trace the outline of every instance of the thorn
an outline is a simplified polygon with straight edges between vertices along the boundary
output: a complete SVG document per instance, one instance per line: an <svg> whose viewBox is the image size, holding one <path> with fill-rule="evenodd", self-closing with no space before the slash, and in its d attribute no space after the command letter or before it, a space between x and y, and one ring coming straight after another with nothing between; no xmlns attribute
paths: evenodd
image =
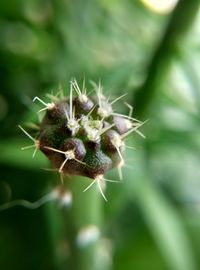
<svg viewBox="0 0 200 270"><path fill-rule="evenodd" d="M121 162L124 162L124 160L120 151L119 147L117 147L115 146L119 156L121 160Z"/></svg>
<svg viewBox="0 0 200 270"><path fill-rule="evenodd" d="M95 104L91 110L90 110L86 116L88 118L92 113L96 107L98 105Z"/></svg>
<svg viewBox="0 0 200 270"><path fill-rule="evenodd" d="M111 140L112 145L115 147L121 160L121 162L125 163L124 162L124 160L121 153L120 148L124 147L125 144L124 143L121 138L121 136L116 134Z"/></svg>
<svg viewBox="0 0 200 270"><path fill-rule="evenodd" d="M87 93L86 92L85 81L85 77L84 75L82 88L83 90L83 94L86 95Z"/></svg>
<svg viewBox="0 0 200 270"><path fill-rule="evenodd" d="M59 172L62 173L62 170L66 163L69 159L67 157L61 165L59 169ZM63 183L63 182L62 181L62 183Z"/></svg>
<svg viewBox="0 0 200 270"><path fill-rule="evenodd" d="M107 202L107 199L103 191L101 184L104 184L104 186L106 181L107 181L109 182L113 180L107 180L102 176L104 175L98 175L94 180L84 191L88 190L91 186L93 186L95 182L96 182L99 189L100 193L105 201Z"/></svg>
<svg viewBox="0 0 200 270"><path fill-rule="evenodd" d="M71 80L70 85L70 109L69 118L72 119L73 117L73 113L72 115L73 111L73 105L72 100L73 102L72 98L73 100L73 85Z"/></svg>
<svg viewBox="0 0 200 270"><path fill-rule="evenodd" d="M119 178L122 182L123 181L123 177L122 168L119 164L117 167Z"/></svg>
<svg viewBox="0 0 200 270"><path fill-rule="evenodd" d="M30 122L29 122L25 124L26 126L32 129L39 130L40 130L40 126L34 123Z"/></svg>
<svg viewBox="0 0 200 270"><path fill-rule="evenodd" d="M34 138L23 128L19 125L18 126L25 134L26 135L34 142L34 144L29 146L22 147L21 150L24 150L32 148L36 147L35 148L35 149L33 153L33 156L32 157L34 158L36 153L40 146L40 141L35 139L36 138Z"/></svg>
<svg viewBox="0 0 200 270"><path fill-rule="evenodd" d="M17 126L31 139L35 144L36 140L36 139L31 136L26 130L19 125Z"/></svg>
<svg viewBox="0 0 200 270"><path fill-rule="evenodd" d="M135 132L145 139L146 137L143 133L136 129L135 128Z"/></svg>
<svg viewBox="0 0 200 270"><path fill-rule="evenodd" d="M125 164L124 160L120 160L122 161L118 164L117 168L120 181L123 181L123 178L122 167L126 165Z"/></svg>
<svg viewBox="0 0 200 270"><path fill-rule="evenodd" d="M37 112L41 112L45 110L51 110L55 107L55 103L53 102L49 103L45 103L43 100L36 96L35 98L34 96L33 102L35 102L37 100L42 103L45 107L42 109Z"/></svg>
<svg viewBox="0 0 200 270"><path fill-rule="evenodd" d="M32 148L36 147L35 146L35 144L32 145L23 147L21 147L21 150L26 150Z"/></svg>
<svg viewBox="0 0 200 270"><path fill-rule="evenodd" d="M104 178L104 181L108 182L117 183L121 184L121 182L116 180L112 180Z"/></svg>
<svg viewBox="0 0 200 270"><path fill-rule="evenodd" d="M92 183L87 186L83 191L84 192L85 192L91 188L94 184L96 181L96 179L92 181Z"/></svg>
<svg viewBox="0 0 200 270"><path fill-rule="evenodd" d="M62 186L64 183L64 175L62 171L60 173L60 178Z"/></svg>
<svg viewBox="0 0 200 270"><path fill-rule="evenodd" d="M118 113L114 113L114 112L110 115L117 116L118 116L129 119L138 123L142 123L140 121L135 118L122 114Z"/></svg>
<svg viewBox="0 0 200 270"><path fill-rule="evenodd" d="M74 160L81 164L85 166L90 166L88 165L84 162L75 158L74 159Z"/></svg>
<svg viewBox="0 0 200 270"><path fill-rule="evenodd" d="M112 113L112 109L111 104L108 103L105 97L102 93L102 88L99 80L99 84L96 89L96 94L97 94L99 109L98 107L97 113L100 117L104 118L110 116Z"/></svg>
<svg viewBox="0 0 200 270"><path fill-rule="evenodd" d="M58 170L54 168L40 168L43 170L53 172L58 172Z"/></svg>
<svg viewBox="0 0 200 270"><path fill-rule="evenodd" d="M110 105L112 105L127 95L127 94L127 93L120 96L111 102Z"/></svg>
<svg viewBox="0 0 200 270"><path fill-rule="evenodd" d="M125 148L129 149L136 150L136 148L132 146L129 146L125 145Z"/></svg>
<svg viewBox="0 0 200 270"><path fill-rule="evenodd" d="M47 102L46 104L43 100L36 96L36 97L33 98L33 102L35 102L37 100L43 104L45 106L47 106Z"/></svg>
<svg viewBox="0 0 200 270"><path fill-rule="evenodd" d="M96 89L96 91L98 99L99 107L101 108L102 107L101 100L101 99L103 95L102 94L102 90L100 82L100 81L99 79L99 83Z"/></svg>
<svg viewBox="0 0 200 270"><path fill-rule="evenodd" d="M134 127L122 135L121 136L122 139L126 138L128 135L135 131L136 132L140 134L141 136L145 138L145 137L140 131L136 130L147 122L147 120L139 124L135 127Z"/></svg>
<svg viewBox="0 0 200 270"><path fill-rule="evenodd" d="M123 103L129 108L129 115L127 116L131 117L133 112L133 106L132 106L126 102Z"/></svg>
<svg viewBox="0 0 200 270"><path fill-rule="evenodd" d="M33 153L32 158L34 158L38 149L38 147L36 147Z"/></svg>
<svg viewBox="0 0 200 270"><path fill-rule="evenodd" d="M82 93L81 91L76 80L72 81L72 83L74 87L74 89L78 95L79 100L82 104L83 103L87 102L88 98L86 93L85 82L85 78L83 82Z"/></svg>
<svg viewBox="0 0 200 270"><path fill-rule="evenodd" d="M113 123L113 124L109 126L104 128L100 131L98 132L98 136L100 136L104 133L110 129L114 126L115 126L115 123Z"/></svg>
<svg viewBox="0 0 200 270"><path fill-rule="evenodd" d="M63 107L64 111L64 112L68 122L67 125L67 126L72 133L72 136L75 136L78 131L80 126L79 123L80 119L77 121L75 117L75 107L73 105L73 81L70 81L70 100L69 111L69 115L66 109L64 108Z"/></svg>
<svg viewBox="0 0 200 270"><path fill-rule="evenodd" d="M60 176L61 183L63 186L64 182L64 173L63 172L59 172L60 171L56 168L42 168L43 170L52 172L56 172L57 173L58 171Z"/></svg>
<svg viewBox="0 0 200 270"><path fill-rule="evenodd" d="M51 147L45 146L43 147L49 150L50 150L63 154L65 154L65 152Z"/></svg>
<svg viewBox="0 0 200 270"><path fill-rule="evenodd" d="M63 151L50 147L44 146L44 148L51 150L55 152L61 153L61 154L65 155L66 158L65 159L61 165L59 169L59 172L62 173L62 170L68 160L74 160L81 164L86 166L87 164L83 162L80 160L76 159L75 154L75 149L67 150L68 151Z"/></svg>
<svg viewBox="0 0 200 270"><path fill-rule="evenodd" d="M37 112L39 113L43 111L47 110L47 107L41 109Z"/></svg>
<svg viewBox="0 0 200 270"><path fill-rule="evenodd" d="M101 194L105 201L107 202L107 197L106 199L104 192L103 194L103 190L101 186L101 181L105 179L103 178L101 179L97 179L97 184L99 188Z"/></svg>
<svg viewBox="0 0 200 270"><path fill-rule="evenodd" d="M63 107L64 112L67 119L68 122L69 120L69 115L67 110L65 110L67 109Z"/></svg>

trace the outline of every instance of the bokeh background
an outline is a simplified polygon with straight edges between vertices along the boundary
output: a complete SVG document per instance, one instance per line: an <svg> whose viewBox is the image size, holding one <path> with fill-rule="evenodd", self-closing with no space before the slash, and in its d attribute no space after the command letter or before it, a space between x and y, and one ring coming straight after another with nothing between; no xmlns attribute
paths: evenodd
<svg viewBox="0 0 200 270"><path fill-rule="evenodd" d="M116 270L200 270L200 128L200 23L199 0L162 1L144 0L101 0L42 0L14 0L0 2L0 80L1 84L0 97L0 204L19 199L36 201L60 183L57 173L41 170L49 165L47 160L38 152L33 160L31 150L21 151L21 147L32 143L19 129L19 123L28 129L31 122L37 123L37 111L42 108L40 103L33 104L32 100L36 95L48 102L47 93L55 93L61 86L68 95L69 87L69 80L75 77L81 84L85 77L87 88L91 88L90 80L103 83L105 94L115 97L127 93L125 100L134 107L133 116L143 121L149 119L141 129L146 136L146 140L134 133L128 141L129 145L135 146L135 150L127 149L125 157L128 166L123 169L124 183L120 185L109 183L106 192L108 203L104 202L94 188L85 193L81 193L89 179L72 179L71 184L75 202L71 209L61 209L56 202L47 203L34 211L18 206L0 212L0 268L6 270L64 269L103 270L111 269ZM77 247L72 236L84 224L97 224L100 229L100 237L84 247ZM114 106L123 113L128 113L128 108L120 102ZM116 170L107 174L108 179L119 179Z"/></svg>

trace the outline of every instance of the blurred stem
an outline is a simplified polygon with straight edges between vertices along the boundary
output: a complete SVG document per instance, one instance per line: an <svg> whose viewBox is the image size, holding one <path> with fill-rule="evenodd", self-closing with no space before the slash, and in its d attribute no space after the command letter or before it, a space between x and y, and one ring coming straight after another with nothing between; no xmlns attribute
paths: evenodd
<svg viewBox="0 0 200 270"><path fill-rule="evenodd" d="M100 240L99 238L93 241L89 241L87 245L84 241L81 243L77 242L77 237L82 229L95 228L100 232L101 228L102 218L102 206L103 200L100 196L98 191L94 185L88 191L84 192L83 191L91 182L92 180L87 178L81 177L73 177L65 180L65 185L66 189L72 192L73 199L72 206L67 210L63 212L64 216L66 233L69 249L69 256L68 263L70 267L65 269L88 270L94 270L101 269L99 266L99 257L97 254L100 244ZM93 235L95 239L95 230L91 231L91 240ZM86 239L87 237L86 233L85 235Z"/></svg>
<svg viewBox="0 0 200 270"><path fill-rule="evenodd" d="M188 80L190 84L191 89L192 89L195 102L196 106L197 109L198 107L198 119L200 116L200 96L199 89L200 85L198 76L198 72L192 63L192 60L187 58L185 55L181 55L179 60L184 64L181 66L185 76Z"/></svg>
<svg viewBox="0 0 200 270"><path fill-rule="evenodd" d="M169 67L170 61L179 48L179 47L182 42L185 35L189 29L193 22L199 10L200 0L180 0L175 8L165 32L163 37L155 52L149 65L148 72L146 79L143 84L140 88L135 95L134 100L136 115L141 116L145 114L155 95L157 90L159 89L158 84L165 77Z"/></svg>

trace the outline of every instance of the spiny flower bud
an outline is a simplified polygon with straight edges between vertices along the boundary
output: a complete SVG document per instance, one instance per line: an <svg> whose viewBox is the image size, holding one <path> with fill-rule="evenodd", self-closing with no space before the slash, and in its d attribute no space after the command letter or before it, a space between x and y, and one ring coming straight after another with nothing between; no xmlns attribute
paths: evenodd
<svg viewBox="0 0 200 270"><path fill-rule="evenodd" d="M42 151L48 158L52 164L61 174L72 175L80 175L88 177L96 181L104 198L105 198L102 188L101 183L107 181L104 177L105 173L112 168L118 167L119 172L124 164L123 153L126 146L124 140L131 132L135 131L141 134L141 132L137 130L143 123L131 117L131 113L128 116L120 114L114 112L112 105L124 96L119 97L111 102L103 94L101 84L95 87L96 93L89 98L84 85L81 91L75 79L70 84L69 97L49 96L52 102L46 103L38 97L34 97L34 101L40 101L45 107L38 112L46 112L41 122L38 134L35 139L20 127L25 134L34 142L33 146ZM129 104L130 112L132 112Z"/></svg>

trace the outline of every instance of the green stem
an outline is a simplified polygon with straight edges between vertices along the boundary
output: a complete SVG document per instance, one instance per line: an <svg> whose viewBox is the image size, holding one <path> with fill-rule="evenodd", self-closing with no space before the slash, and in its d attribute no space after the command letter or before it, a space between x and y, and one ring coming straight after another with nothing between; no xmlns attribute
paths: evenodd
<svg viewBox="0 0 200 270"><path fill-rule="evenodd" d="M92 188L85 192L82 191L91 183L92 180L87 178L81 177L73 177L70 179L65 179L65 185L66 189L72 191L73 200L72 205L69 209L64 211L64 216L67 239L70 251L70 256L68 262L70 267L66 269L86 270L90 270L102 269L99 267L99 263L97 254L100 247L100 235L102 220L102 206L104 202L97 189L95 185L91 187ZM83 231L85 230L85 238L87 233L90 233L91 240L84 244L84 237L82 243L79 237L83 232L82 236L84 236L84 235Z"/></svg>
<svg viewBox="0 0 200 270"><path fill-rule="evenodd" d="M136 115L141 116L145 114L158 89L158 82L161 82L166 75L169 68L170 61L179 48L182 42L185 35L189 29L193 22L199 10L199 0L180 0L177 5L172 15L165 33L153 56L148 69L148 74L143 84L140 88L136 93L134 97L135 110Z"/></svg>

